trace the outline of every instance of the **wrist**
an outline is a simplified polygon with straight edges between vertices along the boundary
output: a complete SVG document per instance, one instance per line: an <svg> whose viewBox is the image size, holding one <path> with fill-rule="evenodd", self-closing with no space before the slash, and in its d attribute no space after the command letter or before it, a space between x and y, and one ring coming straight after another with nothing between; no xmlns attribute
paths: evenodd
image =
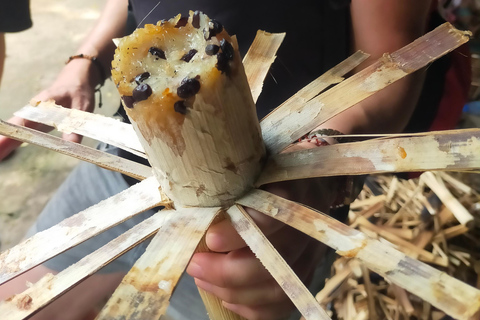
<svg viewBox="0 0 480 320"><path fill-rule="evenodd" d="M106 79L106 74L103 66L97 58L98 57L84 54L78 54L76 55L70 56L66 63L65 69L70 70L67 72L74 72L74 74L83 75L83 81L93 88L97 87L98 85L103 86Z"/></svg>

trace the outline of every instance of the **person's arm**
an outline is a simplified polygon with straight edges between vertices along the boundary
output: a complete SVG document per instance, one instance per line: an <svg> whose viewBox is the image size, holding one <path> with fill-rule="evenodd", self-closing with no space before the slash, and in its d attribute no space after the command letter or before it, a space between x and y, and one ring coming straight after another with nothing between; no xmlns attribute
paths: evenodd
<svg viewBox="0 0 480 320"><path fill-rule="evenodd" d="M61 71L52 85L40 93L33 99L41 101L52 99L58 104L66 108L69 108L92 112L94 109L94 97L95 87L103 81L101 74L95 65L89 59L74 59L67 64ZM111 39L123 36L125 31L128 7L128 0L109 0L106 4L101 16L93 29L76 52L78 54L83 54L97 57L102 65L106 75L108 76L110 71L110 63L112 59L115 47ZM21 144L20 142L0 135L0 162ZM13 117L7 121L12 123L25 126L46 132L53 128L23 119L18 117ZM64 139L76 142L81 142L81 136L74 134L63 134Z"/></svg>
<svg viewBox="0 0 480 320"><path fill-rule="evenodd" d="M385 53L391 53L410 43L425 33L427 18L430 7L430 0L352 0L351 9L353 36L353 49L368 52L372 56L354 71L358 71L377 60ZM322 125L323 128L333 128L344 133L382 133L401 132L407 124L417 103L423 84L425 73L423 69L391 85L337 116Z"/></svg>

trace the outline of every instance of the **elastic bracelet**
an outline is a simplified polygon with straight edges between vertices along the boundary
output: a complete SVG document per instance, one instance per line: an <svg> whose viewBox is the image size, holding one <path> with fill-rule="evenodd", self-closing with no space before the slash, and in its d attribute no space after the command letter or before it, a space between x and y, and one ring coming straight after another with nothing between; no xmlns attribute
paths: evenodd
<svg viewBox="0 0 480 320"><path fill-rule="evenodd" d="M99 92L99 108L101 108L103 104L102 101L101 87L104 85L106 78L105 70L100 62L97 57L84 54L78 54L69 57L65 64L67 64L76 59L86 59L92 61L92 62L96 67L100 75L101 79L101 83L95 88L95 92Z"/></svg>
<svg viewBox="0 0 480 320"><path fill-rule="evenodd" d="M352 140L348 138L338 137L344 135L343 133L337 130L333 129L327 129L321 129L310 132L311 133L307 135L309 139L313 139L320 138L324 139L327 138L333 139L336 143L344 143L351 142ZM335 136L336 137L331 137L331 136ZM333 143L328 143L331 144Z"/></svg>

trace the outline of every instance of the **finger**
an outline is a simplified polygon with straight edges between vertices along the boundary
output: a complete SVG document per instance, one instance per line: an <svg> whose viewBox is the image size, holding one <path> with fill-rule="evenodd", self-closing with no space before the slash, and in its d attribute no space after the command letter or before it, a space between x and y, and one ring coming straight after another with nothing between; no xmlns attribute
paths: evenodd
<svg viewBox="0 0 480 320"><path fill-rule="evenodd" d="M270 274L250 250L249 248L242 249L233 251L227 254L215 253L198 253L194 255L186 271L193 277L210 283L218 287L229 288L242 287L255 284L272 278Z"/></svg>
<svg viewBox="0 0 480 320"><path fill-rule="evenodd" d="M75 133L63 133L62 138L65 140L77 143L81 143L83 136Z"/></svg>
<svg viewBox="0 0 480 320"><path fill-rule="evenodd" d="M213 285L210 283L199 279L195 279L195 282L198 287L214 295L223 301L233 304L239 304L251 306L256 306L267 305L277 303L286 303L289 299L277 282L273 279L262 282L252 286L236 288L232 289L228 288L224 288Z"/></svg>
<svg viewBox="0 0 480 320"><path fill-rule="evenodd" d="M215 252L227 252L235 250L246 247L245 243L238 233L234 228L229 220L224 220L208 228L206 235L206 243L209 249Z"/></svg>
<svg viewBox="0 0 480 320"><path fill-rule="evenodd" d="M0 136L0 162L2 161L10 155L15 149L19 147L22 143L23 142L15 140L2 136Z"/></svg>
<svg viewBox="0 0 480 320"><path fill-rule="evenodd" d="M247 319L252 320L285 320L289 318L291 313L295 309L293 303L289 300L283 303L270 305L254 306L249 306L238 304L232 304L225 302L222 303L224 307L234 312Z"/></svg>
<svg viewBox="0 0 480 320"><path fill-rule="evenodd" d="M215 252L227 252L240 249L247 246L244 241L228 220L224 220L210 227L206 235L206 243L209 249ZM268 236L282 229L286 225L253 209L246 208L247 212L266 236Z"/></svg>

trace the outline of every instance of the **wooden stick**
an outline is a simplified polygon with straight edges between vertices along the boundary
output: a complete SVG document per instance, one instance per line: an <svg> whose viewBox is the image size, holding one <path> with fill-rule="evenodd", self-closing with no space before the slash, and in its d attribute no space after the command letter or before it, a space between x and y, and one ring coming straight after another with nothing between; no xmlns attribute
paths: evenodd
<svg viewBox="0 0 480 320"><path fill-rule="evenodd" d="M415 312L414 308L411 303L409 299L406 291L402 288L394 284L391 284L392 288L395 295L401 306L407 315L410 316Z"/></svg>
<svg viewBox="0 0 480 320"><path fill-rule="evenodd" d="M322 305L326 305L325 304L330 301L326 299L333 293L334 289L335 290L353 273L350 267L347 265L346 267L339 272L338 272L332 277L326 281L325 285L321 291L317 293L315 297L318 302Z"/></svg>
<svg viewBox="0 0 480 320"><path fill-rule="evenodd" d="M426 184L438 197L442 202L453 214L459 222L469 228L473 226L474 222L474 217L470 213L450 192L442 183L440 183L432 172L426 172L422 174L421 178ZM480 154L479 150L477 147L477 154Z"/></svg>
<svg viewBox="0 0 480 320"><path fill-rule="evenodd" d="M271 65L275 61L277 51L284 39L286 33L270 33L260 30L258 30L255 38L243 60L243 64L254 102L256 102L262 90L264 81L265 78Z"/></svg>
<svg viewBox="0 0 480 320"><path fill-rule="evenodd" d="M447 131L443 134L439 134L375 140L318 147L317 148L280 154L270 157L260 177L256 183L257 186L274 182L325 176L369 174L387 172L405 172L414 171L480 168L480 129L463 131L458 130L452 131Z"/></svg>
<svg viewBox="0 0 480 320"><path fill-rule="evenodd" d="M281 111L290 117L281 116L277 117L267 116L262 122L262 130L268 151L272 154L278 153L290 144L329 119L351 107L394 82L425 66L468 41L470 33L457 30L450 23L446 23L401 49L391 54L386 54L375 63L305 104L294 109Z"/></svg>
<svg viewBox="0 0 480 320"><path fill-rule="evenodd" d="M480 316L480 291L469 286L429 266L411 258L396 250L376 240L370 239L360 232L347 226L332 218L321 213L261 190L254 190L239 200L238 203L264 213L301 231L326 244L336 250L338 254L347 257L356 257L366 265L371 270L387 278L392 282L428 301L454 318L474 320Z"/></svg>
<svg viewBox="0 0 480 320"><path fill-rule="evenodd" d="M354 68L367 59L369 55L361 51L358 51L322 75L291 97L270 113L260 122L264 141L268 149L272 151L273 154L277 150L273 145L277 139L276 136L278 131L282 126L284 122L288 122L290 118L300 111L304 104L311 100L321 92L331 85L338 83L344 80L343 76L354 69ZM278 129L275 125L279 126Z"/></svg>
<svg viewBox="0 0 480 320"><path fill-rule="evenodd" d="M121 173L139 180L142 180L152 175L151 169L147 166L125 159L79 144L64 140L51 135L40 132L32 129L11 124L0 120L0 134L14 139L36 145L85 161L95 164L103 168Z"/></svg>
<svg viewBox="0 0 480 320"><path fill-rule="evenodd" d="M184 271L196 247L220 208L179 208L172 213L171 218L162 225L162 230L153 238L146 251L139 259L125 277L97 318L105 320L130 319L159 319L165 312L169 304L170 297L177 283Z"/></svg>
<svg viewBox="0 0 480 320"><path fill-rule="evenodd" d="M361 266L362 270L362 274L364 282L365 289L367 296L368 305L369 317L370 320L374 320L378 319L378 316L376 311L375 296L375 292L373 288L373 286L370 280L370 273L367 267L363 264Z"/></svg>
<svg viewBox="0 0 480 320"><path fill-rule="evenodd" d="M22 293L14 296L0 303L0 313L4 319L16 320L17 319L24 319L43 308L71 288L93 274L118 257L154 234L165 222L172 217L172 213L160 212L147 219L126 232L102 247L56 275L48 274L43 277L36 283Z"/></svg>
<svg viewBox="0 0 480 320"><path fill-rule="evenodd" d="M0 254L0 284L5 282L57 255L142 212L162 204L162 198L158 191L158 182L152 177L135 185L124 191L101 202L71 217L48 229L38 233L14 247Z"/></svg>
<svg viewBox="0 0 480 320"><path fill-rule="evenodd" d="M59 131L67 133L75 133L116 146L129 152L141 157L146 158L145 152L138 139L131 125L120 121L120 120L74 109L67 109L55 104L53 100L48 101L33 103L15 112L15 115L29 120L55 127Z"/></svg>
<svg viewBox="0 0 480 320"><path fill-rule="evenodd" d="M329 317L298 277L292 270L268 240L245 210L240 206L233 206L226 211L229 216L233 226L257 257L272 275L303 316L308 320L331 319Z"/></svg>

